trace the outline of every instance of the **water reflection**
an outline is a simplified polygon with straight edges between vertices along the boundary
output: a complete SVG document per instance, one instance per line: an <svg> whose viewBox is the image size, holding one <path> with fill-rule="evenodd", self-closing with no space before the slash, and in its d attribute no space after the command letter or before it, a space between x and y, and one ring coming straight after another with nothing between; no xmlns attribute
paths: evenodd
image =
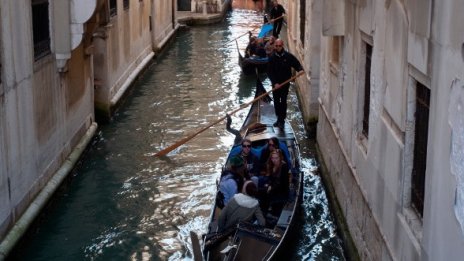
<svg viewBox="0 0 464 261"><path fill-rule="evenodd" d="M243 103L254 98L255 77L242 75L238 65L237 46L234 39L248 31L250 26L262 24L262 13L246 10L234 10L223 24L195 28L178 34L174 42L142 76L110 124L102 126L94 143L76 171L73 178L58 196L39 226L20 247L21 251L15 251L14 258L24 260L61 260L65 257L71 260L171 260L190 259L190 245L189 232L205 233L215 188L215 183L234 137L224 130L224 122L212 127L164 157L156 158L152 155L239 107ZM296 95L291 92L289 117L301 141L306 177L304 215L301 220L304 233L299 237L295 259L314 259L327 256L336 261L342 256L334 231L323 190L318 177L311 174L316 164L308 151L301 116L298 112ZM233 127L237 129L247 114L247 110L241 110L233 116ZM239 48L246 48L247 36L236 39ZM263 82L269 90L269 80Z"/></svg>
<svg viewBox="0 0 464 261"><path fill-rule="evenodd" d="M232 6L234 9L253 10L257 12L261 12L264 10L265 6L265 1L267 0L234 0L236 1L232 1Z"/></svg>

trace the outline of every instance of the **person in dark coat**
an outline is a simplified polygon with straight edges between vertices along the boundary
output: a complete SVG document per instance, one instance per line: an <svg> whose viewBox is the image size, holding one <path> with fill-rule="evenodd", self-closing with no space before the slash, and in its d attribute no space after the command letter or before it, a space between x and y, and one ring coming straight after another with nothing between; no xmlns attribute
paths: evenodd
<svg viewBox="0 0 464 261"><path fill-rule="evenodd" d="M290 169L291 169L291 165L290 156L287 148L284 142L280 142L278 138L276 137L271 137L263 147L261 151L260 162L260 167L266 166L267 163L269 159L271 152L272 152L277 149L281 150L284 156L284 160L287 164ZM265 171L265 169L261 169L261 171Z"/></svg>
<svg viewBox="0 0 464 261"><path fill-rule="evenodd" d="M245 58L247 58L251 57L255 55L257 55L258 44L257 39L255 36L251 36L248 44L245 50Z"/></svg>
<svg viewBox="0 0 464 261"><path fill-rule="evenodd" d="M244 178L250 178L250 175L255 176L259 174L260 166L259 162L259 157L252 149L251 140L247 138L245 138L241 140L241 145L233 148L230 153L230 157L233 157L240 156L243 160L246 165L247 169L247 174Z"/></svg>
<svg viewBox="0 0 464 261"><path fill-rule="evenodd" d="M268 201L271 207L271 214L275 216L279 216L284 206L284 202L288 199L289 191L289 169L287 164L285 163L283 155L281 150L277 149L271 152L269 160L266 167L266 175L269 179L267 186L267 193Z"/></svg>
<svg viewBox="0 0 464 261"><path fill-rule="evenodd" d="M271 19L275 19L273 23L273 36L276 38L278 38L282 27L283 21L283 17L281 17L285 14L285 10L282 5L278 4L278 2L279 1L275 0L272 3L272 8L270 12L270 17Z"/></svg>
<svg viewBox="0 0 464 261"><path fill-rule="evenodd" d="M282 83L286 81L292 77L292 68L299 72L303 70L302 66L296 57L292 54L286 51L285 52L283 41L280 39L276 39L274 46L274 52L272 56L270 56L268 64L268 77L270 78L273 88L280 88L274 92L273 90L273 95L275 112L277 119L273 126L283 129L285 123L287 107L287 98L289 90L289 82L281 87L280 83Z"/></svg>

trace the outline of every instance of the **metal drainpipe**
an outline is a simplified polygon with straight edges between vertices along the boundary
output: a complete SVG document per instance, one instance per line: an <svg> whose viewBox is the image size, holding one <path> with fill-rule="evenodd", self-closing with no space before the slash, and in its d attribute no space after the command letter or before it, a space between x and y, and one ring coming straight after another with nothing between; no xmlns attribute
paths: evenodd
<svg viewBox="0 0 464 261"><path fill-rule="evenodd" d="M97 123L93 122L82 139L80 141L59 169L50 180L33 201L18 221L14 225L0 245L0 261L3 261L8 255L15 245L24 234L32 222L38 215L53 194L73 168L88 144L89 144L97 129Z"/></svg>

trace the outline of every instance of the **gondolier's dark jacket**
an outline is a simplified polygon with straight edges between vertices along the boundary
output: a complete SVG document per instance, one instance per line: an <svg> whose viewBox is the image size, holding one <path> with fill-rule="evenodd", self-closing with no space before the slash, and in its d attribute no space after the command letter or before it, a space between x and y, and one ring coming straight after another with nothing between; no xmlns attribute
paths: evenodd
<svg viewBox="0 0 464 261"><path fill-rule="evenodd" d="M292 77L292 68L299 72L299 71L303 70L302 65L294 55L284 50L280 53L275 52L269 59L268 68L268 76L270 79L273 86L277 83L282 83L286 81Z"/></svg>
<svg viewBox="0 0 464 261"><path fill-rule="evenodd" d="M285 13L285 10L281 4L276 5L278 6L272 8L270 12L270 18L273 19L280 17ZM283 21L283 19L280 19L276 21Z"/></svg>

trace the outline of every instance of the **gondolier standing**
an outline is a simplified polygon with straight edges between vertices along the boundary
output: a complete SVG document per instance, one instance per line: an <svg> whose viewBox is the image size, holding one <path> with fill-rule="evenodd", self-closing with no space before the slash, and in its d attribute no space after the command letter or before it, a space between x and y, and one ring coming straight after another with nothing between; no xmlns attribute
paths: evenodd
<svg viewBox="0 0 464 261"><path fill-rule="evenodd" d="M287 113L287 98L289 90L289 83L285 84L284 86L280 87L280 83L284 82L292 77L292 68L299 72L303 70L302 66L296 57L284 49L283 41L281 39L277 39L274 44L275 49L273 55L269 57L268 70L268 77L270 78L273 88L280 88L277 90L273 91L274 107L277 120L274 124L275 127L284 128L285 121Z"/></svg>
<svg viewBox="0 0 464 261"><path fill-rule="evenodd" d="M273 0L272 3L273 6L270 12L270 18L272 19L276 19L273 23L273 36L276 38L278 38L282 27L283 21L283 15L285 14L285 10L282 5L278 4L278 2L277 0Z"/></svg>

